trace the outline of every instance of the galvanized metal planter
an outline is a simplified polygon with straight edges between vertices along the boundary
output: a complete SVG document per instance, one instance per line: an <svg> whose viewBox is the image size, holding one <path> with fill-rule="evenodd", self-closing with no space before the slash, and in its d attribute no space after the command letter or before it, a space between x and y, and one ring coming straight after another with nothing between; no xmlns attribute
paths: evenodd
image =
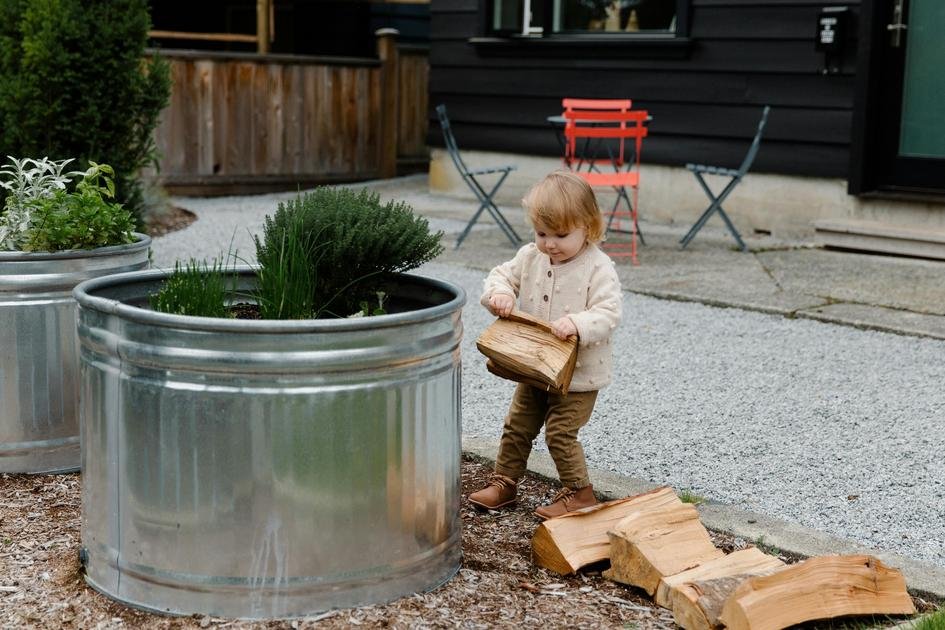
<svg viewBox="0 0 945 630"><path fill-rule="evenodd" d="M80 463L78 407L78 365L75 329L75 301L72 294L74 287L84 280L105 275L147 268L150 237L138 233L136 243L88 250L73 250L51 253L0 252L0 472L60 472L77 469Z"/></svg>
<svg viewBox="0 0 945 630"><path fill-rule="evenodd" d="M332 608L377 603L438 586L458 571L461 555L459 510L460 438L460 355L462 290L446 283L403 274L393 300L415 310L377 317L342 320L260 321L185 317L154 312L143 307L166 273L145 272L92 280L76 287L83 396L83 538L87 582L108 596L133 606L169 613L261 618L307 615ZM246 267L239 272L242 288L251 287L255 274Z"/></svg>

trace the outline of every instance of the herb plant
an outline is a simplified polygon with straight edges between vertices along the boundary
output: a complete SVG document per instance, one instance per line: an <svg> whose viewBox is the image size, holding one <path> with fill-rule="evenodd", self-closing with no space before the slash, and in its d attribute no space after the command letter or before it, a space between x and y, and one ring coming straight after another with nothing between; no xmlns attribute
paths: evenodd
<svg viewBox="0 0 945 630"><path fill-rule="evenodd" d="M20 160L10 157L11 163L0 170L0 176L5 178L0 184L8 192L3 213L0 217L0 249L27 251L57 251L69 249L90 249L133 242L135 222L131 214L119 204L111 201L115 194L114 171L109 165L91 162L88 171L63 172L65 167L71 160L52 161L45 158L38 160L27 158ZM75 176L81 176L73 192L68 191L67 187Z"/></svg>
<svg viewBox="0 0 945 630"><path fill-rule="evenodd" d="M307 319L313 317L317 277L312 261L318 254L313 235L306 233L300 216L292 216L280 228L269 227L270 219L266 218L268 245L264 247L257 236L255 237L259 267L257 274L257 287L254 295L262 319Z"/></svg>
<svg viewBox="0 0 945 630"><path fill-rule="evenodd" d="M131 214L119 204L109 201L114 195L113 171L110 166L93 164L79 182L73 194L60 189L51 198L43 199L36 204L33 221L34 227L25 250L32 251L56 251L70 249L88 249L134 242L135 221Z"/></svg>
<svg viewBox="0 0 945 630"><path fill-rule="evenodd" d="M266 218L262 241L257 240L257 258L261 261L272 258L268 251L278 248L288 227L297 221L301 221L302 231L315 240L309 261L315 280L312 308L316 317L326 316L343 317L362 311L361 301L373 301L376 293L383 290L388 274L413 269L434 258L442 251L441 232L431 234L427 220L414 215L408 203L392 201L382 204L378 194L366 189L355 191L345 188L322 187L279 205L275 215Z"/></svg>
<svg viewBox="0 0 945 630"><path fill-rule="evenodd" d="M377 194L366 190L356 192L346 189L321 188L280 205L275 214L265 218L262 238L254 236L258 264L256 288L245 296L256 303L261 319L305 319L323 317L359 317L385 314L389 294L382 289L387 274L412 269L432 259L442 251L441 233L431 234L426 220L415 216L407 204L394 202L382 204ZM171 313L215 317L228 317L227 295L234 293L221 264L201 265L192 260L185 267L177 265L160 290L150 301L155 310Z"/></svg>
<svg viewBox="0 0 945 630"><path fill-rule="evenodd" d="M150 296L150 306L157 311L181 315L226 318L230 316L227 307L227 296L231 288L228 275L224 271L223 264L215 259L209 264L191 259L183 266L177 261L174 271L163 283L158 293Z"/></svg>
<svg viewBox="0 0 945 630"><path fill-rule="evenodd" d="M0 217L0 250L21 250L27 247L33 218L32 210L37 202L53 197L57 192L65 189L74 176L84 174L80 171L63 173L64 168L72 159L53 161L45 157L39 160L29 158L17 159L8 155L10 163L0 168L0 187L7 192L3 213Z"/></svg>

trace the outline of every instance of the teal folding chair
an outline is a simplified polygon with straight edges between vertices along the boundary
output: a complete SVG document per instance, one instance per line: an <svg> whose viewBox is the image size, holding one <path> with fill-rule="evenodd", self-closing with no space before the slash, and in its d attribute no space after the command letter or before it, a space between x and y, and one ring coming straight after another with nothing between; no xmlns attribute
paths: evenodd
<svg viewBox="0 0 945 630"><path fill-rule="evenodd" d="M472 170L468 168L461 156L454 136L452 132L445 105L440 104L435 108L438 116L447 149L454 164L465 182L476 196L479 202L479 207L458 238L455 247L459 247L483 212L487 211L512 244L517 247L521 246L523 242L511 225L503 215L493 200L494 196L511 171L517 169L514 165ZM501 174L497 182L488 190L478 181L477 176Z"/></svg>
<svg viewBox="0 0 945 630"><path fill-rule="evenodd" d="M718 213L742 251L748 250L739 233L722 207L723 201L727 198L749 170L758 152L762 136L770 110L770 106L765 106L756 133L747 153L738 169L730 169L722 167L693 164L686 164L686 168L694 174L703 190L710 200L710 204L695 223L680 241L682 249L686 247L714 213ZM718 195L714 194L707 184L704 178L704 174L731 177L729 181Z"/></svg>

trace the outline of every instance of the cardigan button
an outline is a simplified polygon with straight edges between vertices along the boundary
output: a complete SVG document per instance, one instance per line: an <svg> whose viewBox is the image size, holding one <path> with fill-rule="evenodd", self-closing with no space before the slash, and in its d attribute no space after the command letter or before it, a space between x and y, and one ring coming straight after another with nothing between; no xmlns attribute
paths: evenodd
<svg viewBox="0 0 945 630"><path fill-rule="evenodd" d="M550 278L553 275L551 270L548 270L547 272L547 276Z"/></svg>
<svg viewBox="0 0 945 630"><path fill-rule="evenodd" d="M547 294L543 296L543 301L548 302L549 298L549 297Z"/></svg>

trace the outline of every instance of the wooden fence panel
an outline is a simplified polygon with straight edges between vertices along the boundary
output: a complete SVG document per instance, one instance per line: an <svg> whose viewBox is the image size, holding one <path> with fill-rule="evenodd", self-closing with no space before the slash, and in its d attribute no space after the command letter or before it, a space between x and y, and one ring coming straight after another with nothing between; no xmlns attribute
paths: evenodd
<svg viewBox="0 0 945 630"><path fill-rule="evenodd" d="M428 160L428 149L426 143L428 124L429 55L427 50L401 47L399 51L399 67L398 72L399 92L398 115L398 156L399 160L410 159Z"/></svg>
<svg viewBox="0 0 945 630"><path fill-rule="evenodd" d="M380 66L376 60L299 58L275 55L259 56L165 51L171 63L172 90L170 102L154 135L160 158L159 176L170 189L219 188L214 192L232 192L252 186L289 187L324 182L377 178L380 158L378 149L381 95ZM420 128L411 133L423 136Z"/></svg>

